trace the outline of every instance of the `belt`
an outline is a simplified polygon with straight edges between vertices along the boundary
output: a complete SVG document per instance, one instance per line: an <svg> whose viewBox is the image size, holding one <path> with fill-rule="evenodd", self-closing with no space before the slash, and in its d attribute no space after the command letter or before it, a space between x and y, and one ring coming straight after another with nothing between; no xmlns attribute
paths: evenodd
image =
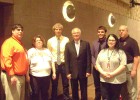
<svg viewBox="0 0 140 100"><path fill-rule="evenodd" d="M20 76L26 76L24 75L15 74L13 75ZM4 70L0 70L4 73L8 73Z"/></svg>
<svg viewBox="0 0 140 100"><path fill-rule="evenodd" d="M62 61L60 65L57 64L57 62L54 63L59 66L61 66L65 64L64 61L63 63Z"/></svg>
<svg viewBox="0 0 140 100"><path fill-rule="evenodd" d="M126 74L130 74L131 72L132 71L127 71Z"/></svg>
<svg viewBox="0 0 140 100"><path fill-rule="evenodd" d="M133 59L132 61L127 61L127 64L133 63Z"/></svg>
<svg viewBox="0 0 140 100"><path fill-rule="evenodd" d="M126 63L128 64L132 64L134 62L128 62L130 63Z"/></svg>
<svg viewBox="0 0 140 100"><path fill-rule="evenodd" d="M0 70L5 73L7 72L5 70Z"/></svg>

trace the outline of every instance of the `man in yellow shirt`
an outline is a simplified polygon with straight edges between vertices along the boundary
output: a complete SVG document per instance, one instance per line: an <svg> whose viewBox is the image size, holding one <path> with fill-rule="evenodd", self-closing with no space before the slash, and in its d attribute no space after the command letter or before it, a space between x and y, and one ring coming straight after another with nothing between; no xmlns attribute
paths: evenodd
<svg viewBox="0 0 140 100"><path fill-rule="evenodd" d="M5 92L6 98L6 100L25 100L25 76L27 72L29 63L28 62L27 55L26 51L21 42L21 40L23 36L23 26L19 24L14 24L12 28L12 36L10 38L6 39L2 45L1 50L1 79L3 88Z"/></svg>

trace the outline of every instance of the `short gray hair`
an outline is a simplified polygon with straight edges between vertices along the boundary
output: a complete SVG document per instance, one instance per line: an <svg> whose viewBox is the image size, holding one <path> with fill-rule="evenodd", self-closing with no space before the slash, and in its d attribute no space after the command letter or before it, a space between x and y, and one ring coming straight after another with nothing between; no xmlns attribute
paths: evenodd
<svg viewBox="0 0 140 100"><path fill-rule="evenodd" d="M124 25L120 25L119 29L120 27L124 27L127 31L128 30L128 26Z"/></svg>
<svg viewBox="0 0 140 100"><path fill-rule="evenodd" d="M81 33L81 29L76 27L77 28L73 28L71 32L72 33L74 33L75 30L79 30L77 31Z"/></svg>

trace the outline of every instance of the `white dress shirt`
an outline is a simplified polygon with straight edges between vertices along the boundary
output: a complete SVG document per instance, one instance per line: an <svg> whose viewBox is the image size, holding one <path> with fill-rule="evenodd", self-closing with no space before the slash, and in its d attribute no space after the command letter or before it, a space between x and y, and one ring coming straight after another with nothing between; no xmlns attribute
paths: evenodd
<svg viewBox="0 0 140 100"><path fill-rule="evenodd" d="M79 41L75 41L75 46L77 54L77 57L79 55L80 45L80 39Z"/></svg>

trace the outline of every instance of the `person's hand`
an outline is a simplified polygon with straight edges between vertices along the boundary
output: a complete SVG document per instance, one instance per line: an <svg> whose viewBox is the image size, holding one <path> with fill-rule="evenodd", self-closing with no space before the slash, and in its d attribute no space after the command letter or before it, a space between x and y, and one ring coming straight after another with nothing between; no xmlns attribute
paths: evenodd
<svg viewBox="0 0 140 100"><path fill-rule="evenodd" d="M138 89L137 100L140 100L140 89Z"/></svg>
<svg viewBox="0 0 140 100"><path fill-rule="evenodd" d="M110 78L110 74L107 72L103 72L102 74L104 78Z"/></svg>
<svg viewBox="0 0 140 100"><path fill-rule="evenodd" d="M71 74L68 74L67 77L70 81L71 78Z"/></svg>
<svg viewBox="0 0 140 100"><path fill-rule="evenodd" d="M86 73L86 77L89 77L91 74L90 73Z"/></svg>
<svg viewBox="0 0 140 100"><path fill-rule="evenodd" d="M12 77L11 75L11 85L16 85L17 83L17 77L13 75Z"/></svg>
<svg viewBox="0 0 140 100"><path fill-rule="evenodd" d="M28 75L26 75L26 82L30 82L30 76Z"/></svg>
<svg viewBox="0 0 140 100"><path fill-rule="evenodd" d="M131 73L131 77L134 78L135 77L137 72L134 70L132 70Z"/></svg>
<svg viewBox="0 0 140 100"><path fill-rule="evenodd" d="M56 73L53 73L52 78L54 81L56 78Z"/></svg>
<svg viewBox="0 0 140 100"><path fill-rule="evenodd" d="M110 76L110 78L113 78L114 77L114 73L112 72L107 74L111 75Z"/></svg>

